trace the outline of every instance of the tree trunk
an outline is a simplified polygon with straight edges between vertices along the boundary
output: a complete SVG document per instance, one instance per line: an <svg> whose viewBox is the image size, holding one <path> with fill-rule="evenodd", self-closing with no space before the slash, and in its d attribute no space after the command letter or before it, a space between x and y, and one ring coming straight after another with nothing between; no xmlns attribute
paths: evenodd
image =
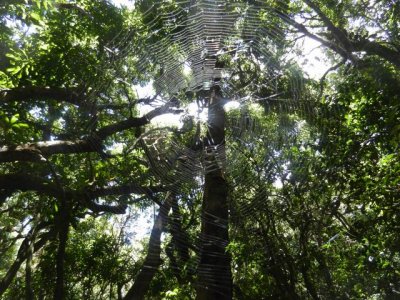
<svg viewBox="0 0 400 300"><path fill-rule="evenodd" d="M221 162L225 161L225 114L223 108L223 103L219 87L215 87L211 90L208 111L208 142L206 146L206 170L202 212L200 260L197 272L198 273L197 300L232 299L232 281L230 265L230 258L225 249L229 242L228 231L228 205L227 201L228 191L227 183L224 177L224 171Z"/></svg>
<svg viewBox="0 0 400 300"><path fill-rule="evenodd" d="M32 265L31 267L32 261L32 257L34 249L33 250L34 244L34 239L32 236L31 241L29 246L28 246L26 263L25 278L25 294L26 300L33 300L34 296L32 286Z"/></svg>
<svg viewBox="0 0 400 300"><path fill-rule="evenodd" d="M163 231L166 224L168 213L171 207L171 196L167 195L166 199L160 209L155 221L151 232L147 255L141 270L137 276L133 285L129 290L123 300L137 300L144 299L144 297L147 292L151 282L158 269L162 262L160 255L161 255L161 235Z"/></svg>
<svg viewBox="0 0 400 300"><path fill-rule="evenodd" d="M59 237L59 242L58 249L56 257L56 282L54 294L54 300L62 300L66 298L65 291L65 257L66 247L68 239L69 227L69 210L65 204L61 206L60 218L59 231L58 235Z"/></svg>

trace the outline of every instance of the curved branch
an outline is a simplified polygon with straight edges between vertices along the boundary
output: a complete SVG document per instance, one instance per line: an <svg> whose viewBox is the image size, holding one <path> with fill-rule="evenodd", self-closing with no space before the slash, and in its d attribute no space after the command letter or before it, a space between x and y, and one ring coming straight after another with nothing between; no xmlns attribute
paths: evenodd
<svg viewBox="0 0 400 300"><path fill-rule="evenodd" d="M69 154L93 152L98 152L102 153L102 144L103 140L112 135L126 130L139 127L148 124L151 120L157 116L168 113L180 113L182 110L172 109L177 105L175 101L170 101L163 106L155 109L144 116L136 118L131 118L109 125L103 127L86 139L81 139L69 141L64 141L60 140L32 143L15 146L7 146L0 148L0 163L20 161L27 161L36 162L45 161L45 158L55 154Z"/></svg>
<svg viewBox="0 0 400 300"><path fill-rule="evenodd" d="M10 194L19 190L22 191L32 191L52 197L58 198L62 195L67 198L76 200L85 207L95 212L107 212L117 214L124 214L127 206L124 202L117 205L99 204L95 202L96 199L103 196L113 196L135 194L144 194L154 201L154 197L151 196L155 193L165 191L165 188L160 186L152 187L142 187L133 183L124 185L99 188L93 189L89 186L79 191L60 188L58 185L50 181L48 181L36 176L24 174L0 174L0 190L6 190Z"/></svg>
<svg viewBox="0 0 400 300"><path fill-rule="evenodd" d="M349 59L351 59L348 54L344 49L332 42L324 39L315 34L310 32L304 25L297 22L282 12L276 11L276 12L281 19L288 24L294 27L295 28L304 35L318 42L324 46L332 50L340 55L344 58Z"/></svg>
<svg viewBox="0 0 400 300"><path fill-rule="evenodd" d="M85 139L87 140L63 141L60 140L56 141L52 141L32 143L15 146L5 146L0 149L0 163L8 162L21 161L28 161L35 162L46 161L45 157L48 157L55 154L85 153L88 152L97 152L99 148L93 139Z"/></svg>
<svg viewBox="0 0 400 300"><path fill-rule="evenodd" d="M307 27L291 18L287 15L277 10L275 12L283 21L297 29L302 34L320 43L338 54L347 60L348 59L356 64L359 59L352 54L355 52L359 52L363 51L368 55L375 55L387 61L400 68L400 52L387 46L382 43L375 41L371 41L365 38L358 40L350 39L345 30L334 25L334 24L315 2L310 0L303 0L318 16L326 27L330 35L323 35L327 38L322 38L315 34L310 32Z"/></svg>
<svg viewBox="0 0 400 300"><path fill-rule="evenodd" d="M367 39L357 40L353 40L349 38L345 30L334 25L333 23L320 8L316 3L310 0L303 0L309 7L315 11L332 35L334 42L341 45L341 47L352 61L354 60L352 57L352 53L355 52L365 51L367 55L376 55L391 63L396 66L400 68L400 52L396 50L390 48L380 43L375 41L371 41ZM341 52L335 51L337 52L343 56Z"/></svg>
<svg viewBox="0 0 400 300"><path fill-rule="evenodd" d="M331 67L325 72L321 78L319 83L320 87L320 92L318 98L319 99L321 98L323 93L324 87L324 83L327 75L331 72L337 69L346 62L346 59L344 59L335 65Z"/></svg>

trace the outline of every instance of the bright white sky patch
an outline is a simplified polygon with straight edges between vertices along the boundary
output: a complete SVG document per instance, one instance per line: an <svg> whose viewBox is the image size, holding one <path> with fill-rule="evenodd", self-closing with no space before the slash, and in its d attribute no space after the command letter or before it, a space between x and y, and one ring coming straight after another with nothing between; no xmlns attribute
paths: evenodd
<svg viewBox="0 0 400 300"><path fill-rule="evenodd" d="M108 147L105 148L110 151L112 155L114 155L121 154L123 150L124 144L122 143L113 143L112 146Z"/></svg>
<svg viewBox="0 0 400 300"><path fill-rule="evenodd" d="M153 82L152 80L147 83L147 84L143 86L139 85L135 85L132 87L136 90L138 98L141 99L154 96L155 92L154 88L153 87Z"/></svg>
<svg viewBox="0 0 400 300"><path fill-rule="evenodd" d="M305 56L301 59L299 63L303 67L304 71L308 74L310 78L315 79L320 79L323 75L331 66L326 56L321 48L321 44L311 38L305 37L302 41L302 46Z"/></svg>
<svg viewBox="0 0 400 300"><path fill-rule="evenodd" d="M120 7L124 6L131 9L134 8L135 2L135 0L111 0L111 1L115 6Z"/></svg>
<svg viewBox="0 0 400 300"><path fill-rule="evenodd" d="M320 43L308 37L303 37L296 41L295 45L302 53L300 54L295 51L289 54L287 58L298 64L308 76L312 79L319 80L323 75L331 66L331 65L327 57L323 51Z"/></svg>
<svg viewBox="0 0 400 300"><path fill-rule="evenodd" d="M190 66L186 61L183 66L183 73L185 76L189 76L192 75L192 68Z"/></svg>
<svg viewBox="0 0 400 300"><path fill-rule="evenodd" d="M176 127L180 128L183 124L181 120L181 116L176 114L163 114L152 119L151 122L152 124L156 124L160 127L166 126L169 127Z"/></svg>
<svg viewBox="0 0 400 300"><path fill-rule="evenodd" d="M154 223L154 211L153 207L150 207L140 212L139 211L139 215L130 228L132 231L130 232L134 235L131 242L134 244L146 237L148 237L151 231L152 227Z"/></svg>
<svg viewBox="0 0 400 300"><path fill-rule="evenodd" d="M273 182L273 186L277 189L281 189L283 187L283 183L280 178L275 178L277 179Z"/></svg>
<svg viewBox="0 0 400 300"><path fill-rule="evenodd" d="M187 110L189 115L194 116L195 120L200 120L198 121L206 122L208 118L208 109L206 108L202 108L197 105L197 102L193 102L188 105Z"/></svg>
<svg viewBox="0 0 400 300"><path fill-rule="evenodd" d="M230 101L224 105L224 110L228 112L232 110L237 109L240 107L240 103L237 101Z"/></svg>

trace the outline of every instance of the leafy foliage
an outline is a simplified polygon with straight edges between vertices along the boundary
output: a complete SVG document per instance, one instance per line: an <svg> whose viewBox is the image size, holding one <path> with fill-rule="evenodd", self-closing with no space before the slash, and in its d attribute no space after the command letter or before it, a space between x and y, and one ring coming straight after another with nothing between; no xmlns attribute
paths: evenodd
<svg viewBox="0 0 400 300"><path fill-rule="evenodd" d="M148 299L193 299L198 296L204 240L206 188L199 165L210 159L202 149L210 140L210 122L195 116L176 116L194 101L199 112L207 103L209 91L184 91L172 96L156 85L154 98L141 98L136 90L163 75L156 53L144 53L156 42L182 33L191 7L178 1L137 1L134 9L116 7L109 1L28 1L12 0L0 5L0 293L4 299L122 299L134 291ZM230 257L233 299L397 299L400 293L399 203L400 175L400 85L399 3L395 1L234 1L237 11L244 14L254 5L258 9L255 18L270 35L262 38L265 47L273 50L268 58L256 47L238 51L233 46L216 59L218 66L229 70L231 77L220 85L243 100L238 109L226 112L225 135L226 174L220 175L229 190L229 226L218 224L230 234L226 252ZM300 65L293 63L292 53L302 54L295 43L302 35L317 41L323 48L332 66L318 81L307 78ZM150 120L168 112L182 121L182 126L159 128ZM134 238L134 226L145 226L136 219L148 215L153 225L149 238ZM164 51L170 56L184 56L184 45L172 45ZM174 20L157 17L172 14L177 9L181 12ZM181 65L176 72L190 79ZM242 27L249 26L249 19L243 19ZM157 107L160 98L170 99Z"/></svg>

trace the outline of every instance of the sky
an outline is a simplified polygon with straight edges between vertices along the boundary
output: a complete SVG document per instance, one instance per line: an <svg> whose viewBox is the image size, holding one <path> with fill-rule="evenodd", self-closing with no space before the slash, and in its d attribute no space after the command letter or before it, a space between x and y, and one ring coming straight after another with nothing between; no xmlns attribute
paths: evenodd
<svg viewBox="0 0 400 300"><path fill-rule="evenodd" d="M128 7L129 8L133 8L134 6L134 4L135 0L111 0L112 3L119 7L124 6Z"/></svg>

